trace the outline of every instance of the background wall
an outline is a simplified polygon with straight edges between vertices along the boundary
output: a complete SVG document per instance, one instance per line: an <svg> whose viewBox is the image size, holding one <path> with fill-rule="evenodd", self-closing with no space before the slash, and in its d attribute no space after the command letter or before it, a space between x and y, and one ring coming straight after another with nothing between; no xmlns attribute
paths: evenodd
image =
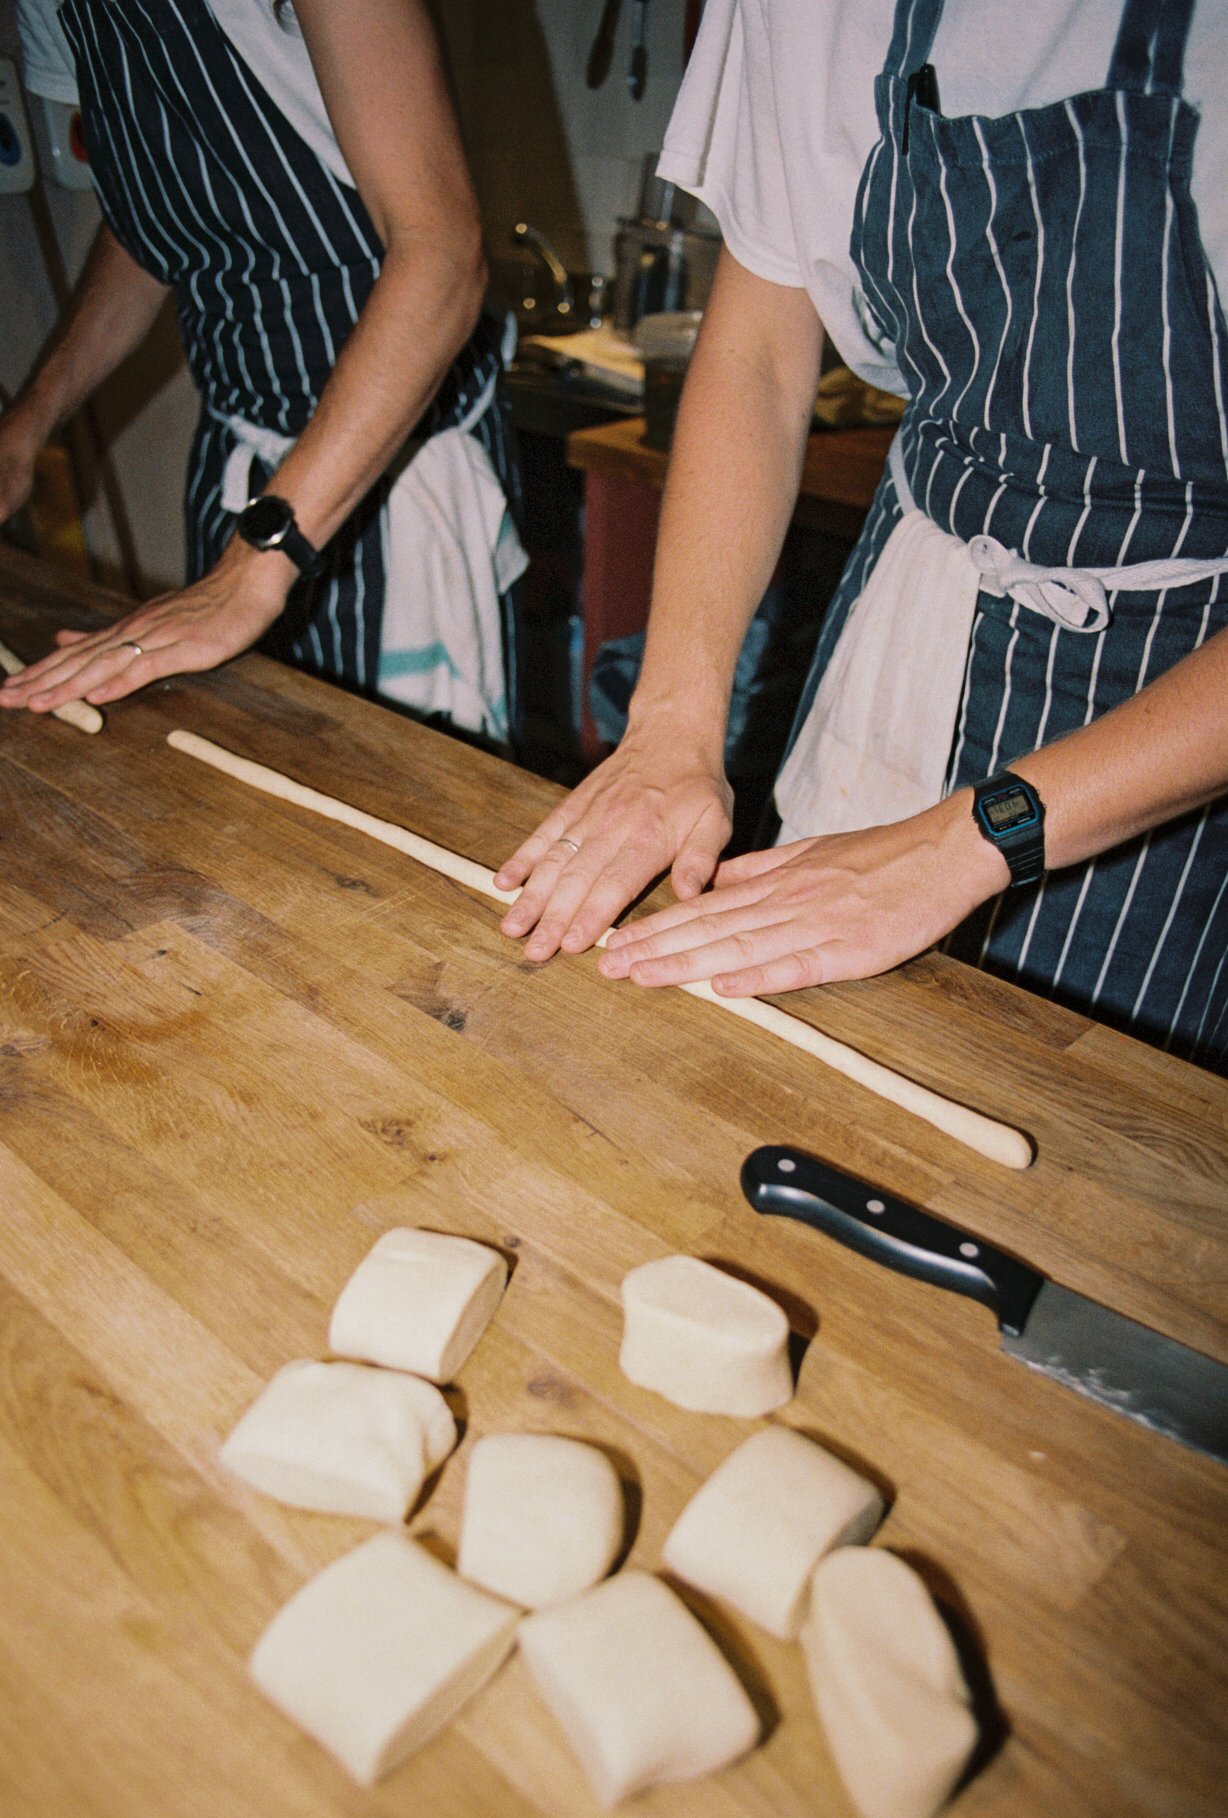
<svg viewBox="0 0 1228 1818"><path fill-rule="evenodd" d="M612 246L617 217L635 208L644 154L659 148L681 73L684 0L653 0L648 9L649 76L643 101L633 103L626 88L634 0L622 0L614 55L605 85L595 93L586 87L583 73L605 0L431 0L443 35L493 261L508 253L511 225L525 219L550 236L571 269L613 272ZM175 584L183 574L182 479L197 405L179 353L176 327L168 309L145 348L104 387L73 447L85 486L86 536L104 579L148 594ZM60 286L79 272L100 219L94 198L40 182L38 197L0 195L0 382L10 394L19 387L57 318ZM0 56L18 57L14 0L0 0Z"/></svg>

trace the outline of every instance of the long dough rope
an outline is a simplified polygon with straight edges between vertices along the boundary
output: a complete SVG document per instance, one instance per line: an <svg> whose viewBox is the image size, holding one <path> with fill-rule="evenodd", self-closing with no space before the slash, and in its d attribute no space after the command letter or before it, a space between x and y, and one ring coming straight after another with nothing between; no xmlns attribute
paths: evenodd
<svg viewBox="0 0 1228 1818"><path fill-rule="evenodd" d="M1033 1158L1032 1146L1022 1132L939 1095L774 1006L755 999L728 999L717 996L706 982L682 984L681 989L774 1034L894 1104L909 1111L993 1161L1014 1169L1028 1168ZM463 885L505 904L513 902L519 892L496 889L491 871L409 831L296 782L277 771L237 755L196 734L176 729L168 734L168 744L242 782L275 797L362 832Z"/></svg>
<svg viewBox="0 0 1228 1818"><path fill-rule="evenodd" d="M104 724L103 716L96 707L76 699L52 710L53 717L72 725L83 732L93 734L100 731ZM10 676L21 673L27 666L23 660L4 643L0 641L0 669Z"/></svg>

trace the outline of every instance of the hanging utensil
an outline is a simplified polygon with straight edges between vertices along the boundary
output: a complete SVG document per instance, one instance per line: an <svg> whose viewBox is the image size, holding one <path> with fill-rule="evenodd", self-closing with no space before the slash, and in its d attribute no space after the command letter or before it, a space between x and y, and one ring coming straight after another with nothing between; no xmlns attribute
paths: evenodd
<svg viewBox="0 0 1228 1818"><path fill-rule="evenodd" d="M632 46L631 57L627 77L627 86L632 99L638 102L645 92L648 71L647 24L648 0L634 0Z"/></svg>
<svg viewBox="0 0 1228 1818"><path fill-rule="evenodd" d="M621 8L621 0L606 0L597 31L591 47L586 68L586 83L589 88L595 90L601 87L607 78L610 69Z"/></svg>

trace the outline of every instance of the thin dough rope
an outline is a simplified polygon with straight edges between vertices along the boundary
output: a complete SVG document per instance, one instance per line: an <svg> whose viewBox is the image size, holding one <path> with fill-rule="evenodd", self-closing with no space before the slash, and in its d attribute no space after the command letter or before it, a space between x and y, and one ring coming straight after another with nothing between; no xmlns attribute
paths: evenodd
<svg viewBox="0 0 1228 1818"><path fill-rule="evenodd" d="M52 711L53 717L72 725L84 733L95 734L103 729L104 719L98 709L82 700L68 701ZM28 665L4 643L0 641L0 666L9 676L20 674Z"/></svg>
<svg viewBox="0 0 1228 1818"><path fill-rule="evenodd" d="M919 1117L993 1161L1013 1169L1026 1169L1034 1158L1031 1144L1023 1133L930 1090L782 1010L757 999L720 998L705 981L683 984L680 988L775 1035L899 1107ZM518 893L496 889L491 871L405 829L296 782L278 771L237 755L194 733L176 729L167 735L168 745L272 796L358 830L459 883L502 903L513 903Z"/></svg>

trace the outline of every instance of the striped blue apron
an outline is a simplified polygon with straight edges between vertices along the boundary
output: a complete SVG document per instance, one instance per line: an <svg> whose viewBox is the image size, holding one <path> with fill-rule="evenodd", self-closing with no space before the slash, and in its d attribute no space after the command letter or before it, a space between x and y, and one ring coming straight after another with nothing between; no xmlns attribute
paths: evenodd
<svg viewBox="0 0 1228 1818"><path fill-rule="evenodd" d="M286 119L224 34L204 0L64 0L59 15L74 56L92 169L106 221L133 260L175 291L183 348L203 405L189 460L186 507L189 580L209 572L234 530L234 516L222 501L224 472L236 445L231 417L284 437L301 434L379 273L383 249L358 192L338 180ZM384 589L384 521L391 480L380 480L328 545L323 573L297 583L264 646L270 653L370 694L377 679ZM464 423L487 450L514 513L519 511L518 477L510 419L496 380L501 364L502 327L484 316L414 433L418 439ZM515 639L510 597L502 600L508 701L514 701ZM252 462L251 491L265 485L272 463ZM485 392L492 400L476 422L467 422Z"/></svg>
<svg viewBox="0 0 1228 1818"><path fill-rule="evenodd" d="M1200 238L1189 182L1198 115L1181 96L1183 53L1194 0L1127 0L1104 88L1008 116L946 118L924 99L924 69L942 12L942 0L897 0L893 39L875 94L881 136L862 175L851 242L868 330L894 353L910 393L898 443L911 496L936 525L966 541L986 533L1032 564L1108 569L1173 557L1223 561L1228 554L1228 329ZM950 938L949 951L1219 1070L1228 1062L1228 801L1220 801L1086 864L1049 875L1036 889L1007 892ZM1228 577L1223 572L1189 585L1108 592L1108 627L1083 636L990 591L978 595L946 790L964 787L1106 712L1228 625ZM826 618L793 735L801 727L848 615L902 512L888 472Z"/></svg>

